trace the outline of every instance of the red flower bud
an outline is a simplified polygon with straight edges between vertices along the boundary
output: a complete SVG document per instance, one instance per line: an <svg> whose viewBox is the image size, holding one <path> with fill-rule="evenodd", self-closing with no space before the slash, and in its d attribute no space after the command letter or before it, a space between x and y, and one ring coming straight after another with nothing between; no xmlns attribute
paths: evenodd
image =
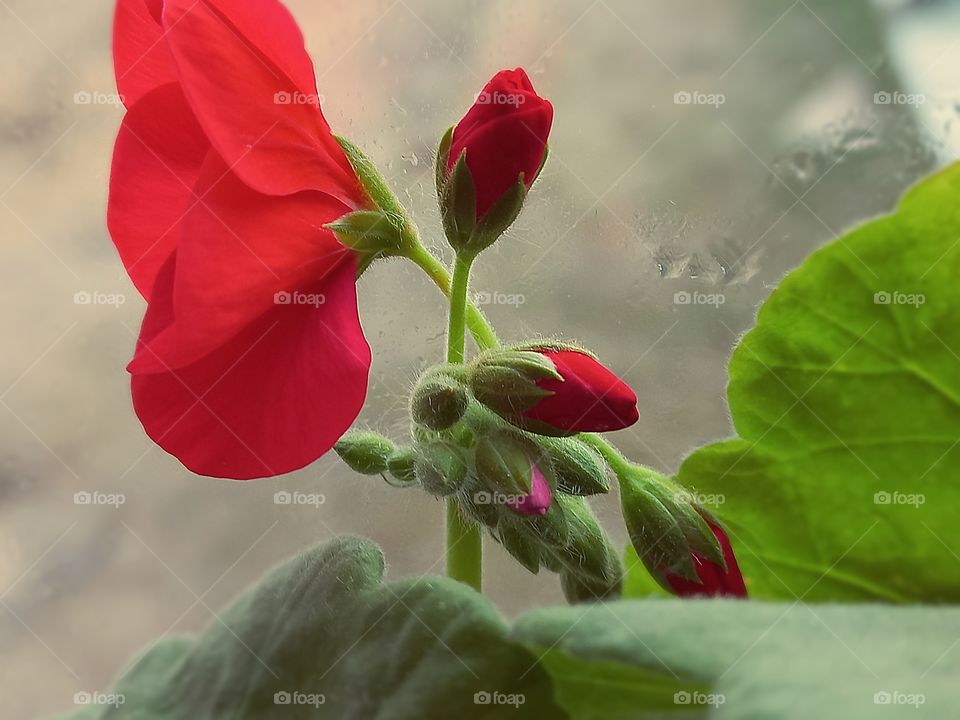
<svg viewBox="0 0 960 720"><path fill-rule="evenodd" d="M724 530L708 517L702 515L720 544L726 566L726 568L705 559L695 552L690 553L699 582L695 582L663 569L663 578L671 590L681 597L698 596L722 596L747 597L745 585L730 542Z"/></svg>
<svg viewBox="0 0 960 720"><path fill-rule="evenodd" d="M604 432L626 428L638 420L637 396L621 379L589 355L573 350L536 350L552 361L562 380L542 377L536 381L537 387L553 394L539 400L531 407L520 413L526 420L558 430L562 434L572 434L580 432Z"/></svg>
<svg viewBox="0 0 960 720"><path fill-rule="evenodd" d="M517 501L509 503L510 507L517 512L526 515L535 515L540 516L546 514L551 504L552 494L548 482L538 467L531 463L531 489L529 494Z"/></svg>
<svg viewBox="0 0 960 720"><path fill-rule="evenodd" d="M471 172L476 191L476 211L478 220L517 182L522 173L527 189L533 184L545 158L547 142L553 119L553 106L537 94L523 68L498 72L486 85L471 108L455 127L446 170L451 171L465 149L467 166Z"/></svg>

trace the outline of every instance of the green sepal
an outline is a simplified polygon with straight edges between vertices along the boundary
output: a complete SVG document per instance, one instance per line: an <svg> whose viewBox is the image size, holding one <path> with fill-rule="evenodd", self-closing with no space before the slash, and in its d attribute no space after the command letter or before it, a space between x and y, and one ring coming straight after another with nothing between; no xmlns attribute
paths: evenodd
<svg viewBox="0 0 960 720"><path fill-rule="evenodd" d="M475 255L493 244L515 221L521 212L528 193L522 172L516 183L507 190L477 223L474 235L470 242L470 249Z"/></svg>
<svg viewBox="0 0 960 720"><path fill-rule="evenodd" d="M403 241L401 228L383 212L374 210L363 210L349 213L324 227L334 232L341 244L361 254L383 257L396 254L401 250Z"/></svg>
<svg viewBox="0 0 960 720"><path fill-rule="evenodd" d="M445 180L442 191L439 197L441 217L445 233L449 243L458 254L467 253L476 225L476 191L472 175L466 163L466 150L459 157Z"/></svg>
<svg viewBox="0 0 960 720"><path fill-rule="evenodd" d="M521 565L534 574L538 574L541 563L541 550L535 540L523 526L524 519L513 513L504 513L497 526L494 536L500 543Z"/></svg>
<svg viewBox="0 0 960 720"><path fill-rule="evenodd" d="M549 454L557 476L558 488L563 493L579 496L609 493L610 488L606 466L599 454L586 444L574 438L556 438L540 437L539 441Z"/></svg>
<svg viewBox="0 0 960 720"><path fill-rule="evenodd" d="M371 431L351 430L344 435L334 446L334 450L349 467L356 472L366 475L376 475L386 472L388 465L388 460L397 450L395 444L389 439Z"/></svg>
<svg viewBox="0 0 960 720"><path fill-rule="evenodd" d="M682 527L672 511L655 496L659 493L659 480L643 478L636 474L619 476L621 507L624 520L632 545L648 570L657 581L664 585L661 568L677 574L692 581L698 580L690 553L691 547Z"/></svg>
<svg viewBox="0 0 960 720"><path fill-rule="evenodd" d="M418 482L415 470L416 452L411 448L398 449L398 450L391 455L387 462L387 471L394 482L387 481L398 487L408 487L414 485Z"/></svg>
<svg viewBox="0 0 960 720"><path fill-rule="evenodd" d="M530 493L532 480L532 463L534 459L530 451L529 442L517 435L506 431L498 431L478 439L476 448L475 465L478 476L491 490L509 495L523 496Z"/></svg>
<svg viewBox="0 0 960 720"><path fill-rule="evenodd" d="M467 462L456 445L443 441L437 441L417 447L414 468L416 477L426 492L438 497L447 497L459 491L465 482L468 471Z"/></svg>
<svg viewBox="0 0 960 720"><path fill-rule="evenodd" d="M341 136L334 136L344 152L350 164L375 207L382 211L397 227L401 227L410 220L405 210L374 164L355 144Z"/></svg>
<svg viewBox="0 0 960 720"><path fill-rule="evenodd" d="M435 184L438 201L440 202L441 215L444 211L442 204L442 200L446 183L450 148L455 126L451 126L444 134L439 145L435 165Z"/></svg>
<svg viewBox="0 0 960 720"><path fill-rule="evenodd" d="M446 374L436 371L428 371L418 382L411 396L411 416L414 422L436 431L444 431L460 421L469 406L470 399L466 389L460 382Z"/></svg>
<svg viewBox="0 0 960 720"><path fill-rule="evenodd" d="M556 554L567 572L561 572L561 579L566 575L572 576L566 584L571 589L590 590L590 597L568 597L572 602L587 599L601 599L619 596L622 590L624 575L624 568L618 553L603 530L589 506L582 498L557 493L553 502L562 509L567 522L569 540Z"/></svg>

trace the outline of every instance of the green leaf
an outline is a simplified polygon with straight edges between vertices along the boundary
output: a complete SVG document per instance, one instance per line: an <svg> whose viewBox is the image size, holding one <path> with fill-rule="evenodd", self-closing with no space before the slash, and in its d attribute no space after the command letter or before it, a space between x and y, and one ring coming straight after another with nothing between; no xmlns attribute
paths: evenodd
<svg viewBox="0 0 960 720"><path fill-rule="evenodd" d="M714 720L842 718L852 720L882 717L938 719L956 716L956 679L960 673L960 652L953 652L960 629L960 608L902 607L879 605L815 605L717 600L670 600L622 602L535 611L519 620L512 635L533 649L546 649L566 656L562 675L546 661L557 686L557 694L573 718L647 718L642 709L656 704L638 699L635 714L622 713L623 694L631 691L629 685L606 693L584 682L583 677L597 674L597 663L613 664L612 678L622 677L632 668L660 678L660 700L672 683L679 695L672 709L708 711ZM713 695L713 706L704 695Z"/></svg>
<svg viewBox="0 0 960 720"><path fill-rule="evenodd" d="M743 338L730 360L729 406L738 437L709 445L688 457L677 479L693 492L721 497L726 501L710 509L726 525L752 597L817 600L960 601L960 487L956 475L960 456L960 196L960 166L954 166L921 183L906 194L894 214L863 225L810 256L799 269L788 275L760 310L756 327Z"/></svg>
<svg viewBox="0 0 960 720"><path fill-rule="evenodd" d="M528 651L507 640L507 628L488 601L463 584L441 578L428 578L383 584L384 559L376 546L365 540L343 539L312 550L278 568L221 615L198 638L167 638L149 650L117 684L115 692L124 696L123 705L88 707L72 717L85 720L260 720L264 718L306 718L427 720L567 717L553 702L551 681ZM515 704L475 703L476 693L497 693L503 701L514 695Z"/></svg>

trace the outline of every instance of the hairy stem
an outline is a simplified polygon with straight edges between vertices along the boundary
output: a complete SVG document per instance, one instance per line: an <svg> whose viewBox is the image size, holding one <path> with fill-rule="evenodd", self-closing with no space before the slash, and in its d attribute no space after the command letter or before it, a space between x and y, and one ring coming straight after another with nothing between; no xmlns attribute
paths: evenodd
<svg viewBox="0 0 960 720"><path fill-rule="evenodd" d="M479 592L482 585L482 539L479 525L464 518L456 501L451 499L447 501L446 567L448 576L469 585ZM473 258L457 257L452 280L447 283L450 303L447 351L447 361L452 364L463 364L465 355L465 335L470 267ZM446 270L439 265L445 275ZM443 277L437 273L438 279Z"/></svg>

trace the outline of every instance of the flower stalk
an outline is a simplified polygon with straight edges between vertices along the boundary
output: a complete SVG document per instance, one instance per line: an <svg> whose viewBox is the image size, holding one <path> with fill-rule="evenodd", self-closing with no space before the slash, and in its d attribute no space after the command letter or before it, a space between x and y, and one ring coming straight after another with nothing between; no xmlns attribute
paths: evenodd
<svg viewBox="0 0 960 720"><path fill-rule="evenodd" d="M482 539L479 525L463 517L456 500L450 498L447 503L446 571L449 577L469 585L480 593L482 585ZM465 337L469 279L472 257L459 254L455 263L452 281L447 283L450 306L447 345L447 362L454 365L463 363L465 356ZM421 246L422 253L428 254Z"/></svg>

